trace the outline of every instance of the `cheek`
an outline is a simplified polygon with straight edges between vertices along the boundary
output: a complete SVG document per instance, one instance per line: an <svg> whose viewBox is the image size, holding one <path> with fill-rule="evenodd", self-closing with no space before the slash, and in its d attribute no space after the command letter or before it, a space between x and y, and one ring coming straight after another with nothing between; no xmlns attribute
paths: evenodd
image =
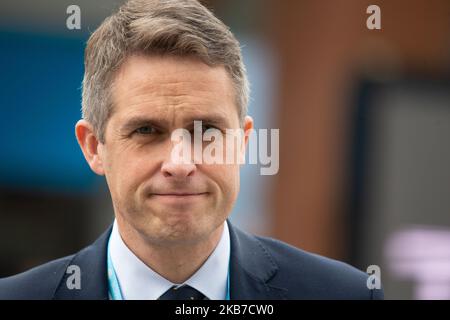
<svg viewBox="0 0 450 320"><path fill-rule="evenodd" d="M233 202L236 198L239 191L239 186L240 182L239 177L239 166L235 165L211 165L213 166L208 166L207 170L210 177L218 186L220 194L227 202Z"/></svg>
<svg viewBox="0 0 450 320"><path fill-rule="evenodd" d="M227 184L228 190L225 195L226 201L225 207L227 212L231 212L232 209L237 199L239 191L240 185L239 167L233 165L226 169L226 175L227 179L225 180Z"/></svg>
<svg viewBox="0 0 450 320"><path fill-rule="evenodd" d="M109 159L106 171L106 176L111 193L115 198L121 202L121 200L128 199L134 195L142 180L145 172L144 167L146 163L128 152L117 152L114 157Z"/></svg>

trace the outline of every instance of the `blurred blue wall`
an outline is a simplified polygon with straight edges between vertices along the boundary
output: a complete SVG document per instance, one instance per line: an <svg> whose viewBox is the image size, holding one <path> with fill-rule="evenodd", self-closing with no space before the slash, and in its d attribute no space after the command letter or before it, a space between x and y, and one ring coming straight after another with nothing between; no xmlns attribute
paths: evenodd
<svg viewBox="0 0 450 320"><path fill-rule="evenodd" d="M96 176L90 171L77 144L74 133L74 125L80 117L81 97L81 82L83 74L83 61L84 39L66 38L41 34L21 33L0 31L0 59L1 63L0 92L0 106L1 110L0 125L0 185L9 188L20 187L32 188L36 187L53 190L81 191L92 185Z"/></svg>

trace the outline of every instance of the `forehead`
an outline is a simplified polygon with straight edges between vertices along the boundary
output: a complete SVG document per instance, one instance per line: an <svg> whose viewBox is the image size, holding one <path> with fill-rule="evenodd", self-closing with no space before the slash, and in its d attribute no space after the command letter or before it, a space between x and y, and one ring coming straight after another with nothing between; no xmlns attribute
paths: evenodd
<svg viewBox="0 0 450 320"><path fill-rule="evenodd" d="M188 57L160 56L148 56L136 55L127 58L115 78L112 95L114 108L113 116L120 120L143 115L174 121L198 116L219 115L226 117L231 121L238 120L238 111L235 102L235 94L230 77L223 66L210 67L197 59Z"/></svg>

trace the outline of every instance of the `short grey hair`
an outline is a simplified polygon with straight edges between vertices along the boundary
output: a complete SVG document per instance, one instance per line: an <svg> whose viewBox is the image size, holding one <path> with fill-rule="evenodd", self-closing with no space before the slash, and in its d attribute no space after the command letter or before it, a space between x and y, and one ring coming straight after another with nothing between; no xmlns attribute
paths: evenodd
<svg viewBox="0 0 450 320"><path fill-rule="evenodd" d="M104 143L104 133L107 121L113 112L112 89L116 72L121 66L127 57L134 54L150 54L185 56L192 56L211 66L223 65L230 76L235 92L235 97L239 119L242 125L247 112L250 89L239 43L228 27L209 10L196 0L129 0L120 7L117 12L105 19L102 23L89 38L85 51L84 63L85 69L82 88L82 117L92 125L99 141Z"/></svg>

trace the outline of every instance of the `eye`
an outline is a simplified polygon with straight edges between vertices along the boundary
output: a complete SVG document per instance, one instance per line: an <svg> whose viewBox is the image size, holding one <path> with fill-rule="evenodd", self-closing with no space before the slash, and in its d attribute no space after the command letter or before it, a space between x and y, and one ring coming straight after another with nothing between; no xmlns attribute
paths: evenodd
<svg viewBox="0 0 450 320"><path fill-rule="evenodd" d="M206 124L204 129L205 131L209 129L212 129L219 130L219 128L213 125L207 124Z"/></svg>
<svg viewBox="0 0 450 320"><path fill-rule="evenodd" d="M154 127L150 126L144 126L135 130L134 133L136 133L142 135L148 135L157 133L157 131Z"/></svg>
<svg viewBox="0 0 450 320"><path fill-rule="evenodd" d="M218 128L212 125L205 123L207 124L202 124L201 131L202 129L202 134L203 134L208 130L210 129L219 130Z"/></svg>

